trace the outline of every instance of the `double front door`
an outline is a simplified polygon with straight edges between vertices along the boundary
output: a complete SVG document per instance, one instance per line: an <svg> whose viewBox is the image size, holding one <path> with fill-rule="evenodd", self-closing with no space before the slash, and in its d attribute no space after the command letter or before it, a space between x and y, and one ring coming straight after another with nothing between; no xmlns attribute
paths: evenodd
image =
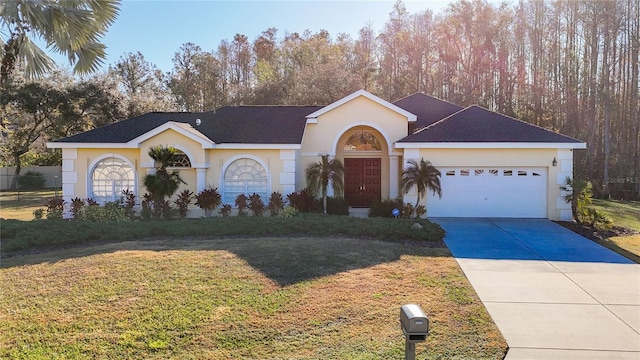
<svg viewBox="0 0 640 360"><path fill-rule="evenodd" d="M344 158L345 176L345 198L351 207L369 207L372 201L381 199L381 158Z"/></svg>

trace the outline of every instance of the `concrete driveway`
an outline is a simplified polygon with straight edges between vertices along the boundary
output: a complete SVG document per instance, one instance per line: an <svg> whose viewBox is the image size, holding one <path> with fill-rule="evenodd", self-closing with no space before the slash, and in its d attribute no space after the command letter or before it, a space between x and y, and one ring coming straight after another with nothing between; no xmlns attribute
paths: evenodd
<svg viewBox="0 0 640 360"><path fill-rule="evenodd" d="M438 218L433 220L446 230L445 242L484 304L508 343L509 349L506 359L552 360L557 359L640 359L640 266L609 250L548 220L538 219L482 219Z"/></svg>

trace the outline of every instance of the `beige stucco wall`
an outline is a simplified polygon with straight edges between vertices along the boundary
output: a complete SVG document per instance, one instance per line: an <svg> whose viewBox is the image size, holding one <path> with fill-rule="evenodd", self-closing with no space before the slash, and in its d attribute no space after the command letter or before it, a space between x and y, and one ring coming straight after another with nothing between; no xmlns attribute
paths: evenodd
<svg viewBox="0 0 640 360"><path fill-rule="evenodd" d="M319 161L322 154L330 154L343 162L345 156L366 158L375 157L382 159L381 194L384 199L392 193L397 194L397 185L391 185L390 155L397 156L403 154L399 151L394 151L392 143L408 135L408 126L407 117L363 96L360 96L319 116L316 123L308 124L304 134L296 170L296 190L306 187L304 171L309 164ZM344 143L348 137L356 129L366 129L377 135L383 144L383 150L379 152L368 152L345 154L343 150ZM398 171L397 166L393 173L397 176ZM390 190L393 186L396 190Z"/></svg>
<svg viewBox="0 0 640 360"><path fill-rule="evenodd" d="M488 167L545 168L548 174L547 185L547 218L554 220L566 220L570 219L570 205L562 200L563 195L560 188L567 176L572 177L573 162L571 149L555 149L549 148L535 149L511 149L507 148L493 149L480 149L476 148L464 149L405 149L405 162L410 159L418 160L422 158L431 162L436 168L445 167ZM415 202L416 198L415 192L411 192L405 197L405 201ZM554 157L558 165L553 166Z"/></svg>
<svg viewBox="0 0 640 360"><path fill-rule="evenodd" d="M93 167L99 160L109 157L117 157L127 160L135 169L137 186L136 193L139 199L146 191L143 185L143 178L148 172L153 171L153 163L148 154L149 147L160 145L171 145L185 152L190 158L193 168L184 169L176 168L171 170L177 170L186 184L180 184L178 192L187 189L195 193L200 189L209 187L218 188L219 192L223 191L222 183L223 173L227 166L237 159L242 158L251 158L263 164L267 169L269 176L269 192L280 191L284 197L292 191L293 186L288 188L282 184L288 181L280 181L289 173L293 174L293 170L287 171L284 163L291 160L282 160L283 151L276 149L203 149L200 144L173 131L168 130L142 143L140 149L65 149L64 153L63 178L66 170L66 183L63 189L63 195L67 201L75 197L85 198L89 197L89 175ZM190 207L190 216L200 216L200 210L192 203ZM203 183L199 185L197 168L204 170ZM284 150L285 154L292 151Z"/></svg>

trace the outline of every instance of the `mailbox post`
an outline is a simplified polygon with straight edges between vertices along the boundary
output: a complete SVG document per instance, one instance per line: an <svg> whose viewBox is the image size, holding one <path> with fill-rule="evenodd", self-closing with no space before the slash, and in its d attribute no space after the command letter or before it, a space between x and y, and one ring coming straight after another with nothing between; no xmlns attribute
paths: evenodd
<svg viewBox="0 0 640 360"><path fill-rule="evenodd" d="M426 338L429 333L429 320L419 306L415 304L409 304L401 306L400 319L401 327L406 340L405 343L405 360L415 360L415 343L426 341Z"/></svg>

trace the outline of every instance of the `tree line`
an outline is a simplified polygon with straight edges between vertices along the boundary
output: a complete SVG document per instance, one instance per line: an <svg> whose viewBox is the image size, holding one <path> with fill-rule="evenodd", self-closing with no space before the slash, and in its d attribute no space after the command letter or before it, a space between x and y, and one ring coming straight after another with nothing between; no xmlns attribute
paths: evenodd
<svg viewBox="0 0 640 360"><path fill-rule="evenodd" d="M124 55L104 73L83 79L83 83L100 84L112 103L118 102L110 114L112 122L151 111L205 111L224 106L263 104L276 105L321 105L330 103L358 89L364 89L391 102L418 91L463 106L474 104L586 141L588 150L575 151L576 176L591 180L600 193L608 193L608 183L633 182L640 176L640 123L639 102L640 3L635 0L590 1L572 0L522 0L516 3L495 5L483 0L459 0L437 14L429 10L409 14L401 0L395 3L383 28L375 31L370 24L363 26L355 38L345 34L330 35L327 31L280 34L276 28L268 28L252 40L240 33L208 51L193 43L183 44L175 54L171 71L164 73L138 53Z"/></svg>

